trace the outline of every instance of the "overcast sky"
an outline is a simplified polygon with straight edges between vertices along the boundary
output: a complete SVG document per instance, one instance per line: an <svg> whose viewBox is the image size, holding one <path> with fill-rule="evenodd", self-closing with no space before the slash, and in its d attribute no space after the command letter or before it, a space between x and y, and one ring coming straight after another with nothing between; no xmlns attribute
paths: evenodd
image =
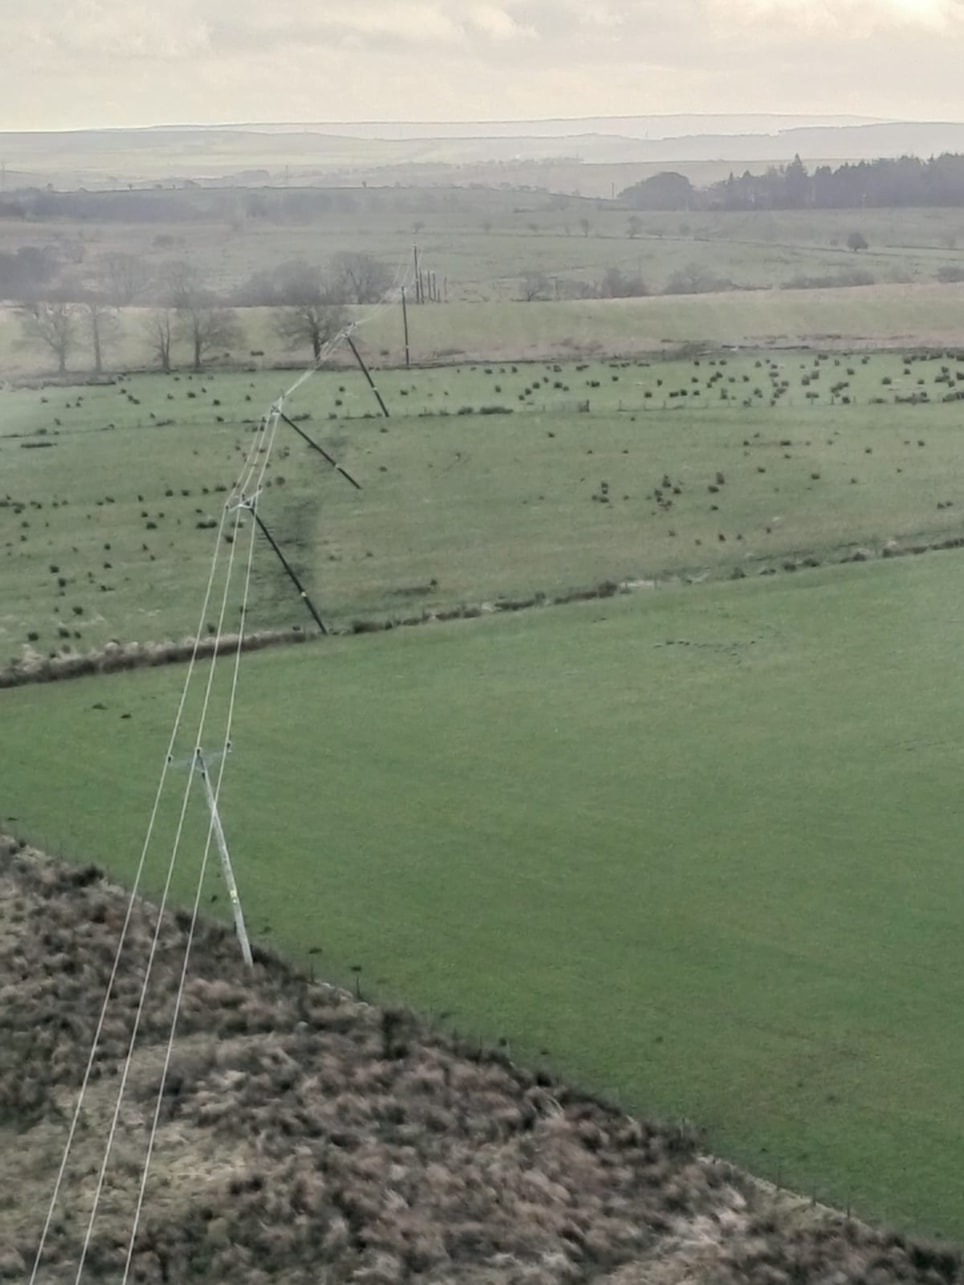
<svg viewBox="0 0 964 1285"><path fill-rule="evenodd" d="M964 120L964 0L346 0L49 0L0 0L0 129L267 121L464 120L699 112L853 113L866 116Z"/></svg>

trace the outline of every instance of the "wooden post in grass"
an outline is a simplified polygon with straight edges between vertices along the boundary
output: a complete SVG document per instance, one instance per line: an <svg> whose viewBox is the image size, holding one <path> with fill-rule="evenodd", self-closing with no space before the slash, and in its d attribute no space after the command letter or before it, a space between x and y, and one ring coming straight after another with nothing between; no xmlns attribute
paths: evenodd
<svg viewBox="0 0 964 1285"><path fill-rule="evenodd" d="M415 304L419 304L423 302L421 287L421 276L419 262L418 248L416 244L413 248L414 260Z"/></svg>

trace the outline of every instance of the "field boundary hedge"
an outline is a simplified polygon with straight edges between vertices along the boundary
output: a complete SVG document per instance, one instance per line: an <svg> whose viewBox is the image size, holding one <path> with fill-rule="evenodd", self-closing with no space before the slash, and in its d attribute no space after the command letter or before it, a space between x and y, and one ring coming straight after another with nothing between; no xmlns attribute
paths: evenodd
<svg viewBox="0 0 964 1285"><path fill-rule="evenodd" d="M319 640L323 635L306 633L299 625L284 629L256 631L239 639L238 634L174 641L123 644L115 642L86 653L45 656L27 647L22 656L0 670L0 690L40 683L47 683L188 662L194 656L201 660L236 652L239 646L244 653ZM751 578L747 570L736 564L725 577L726 568L629 581L605 580L594 586L577 588L552 596L542 593L446 608L428 609L409 617L357 618L342 627L329 627L328 634L335 637L357 636L450 621L477 619L489 615L603 599L666 586L717 582L721 579L741 580ZM931 543L900 544L891 539L879 551L865 546L852 547L837 556L821 559L811 555L786 555L769 560L752 574L770 576L833 565L853 564L964 548L964 534Z"/></svg>

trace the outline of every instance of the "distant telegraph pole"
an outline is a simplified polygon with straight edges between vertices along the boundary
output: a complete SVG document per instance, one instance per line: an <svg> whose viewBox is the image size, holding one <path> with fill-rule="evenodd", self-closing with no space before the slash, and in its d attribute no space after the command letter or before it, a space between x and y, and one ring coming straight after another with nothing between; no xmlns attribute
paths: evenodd
<svg viewBox="0 0 964 1285"><path fill-rule="evenodd" d="M406 294L405 287L401 288L401 300L404 331L405 365L407 369L411 367L410 354L409 329L408 316Z"/></svg>

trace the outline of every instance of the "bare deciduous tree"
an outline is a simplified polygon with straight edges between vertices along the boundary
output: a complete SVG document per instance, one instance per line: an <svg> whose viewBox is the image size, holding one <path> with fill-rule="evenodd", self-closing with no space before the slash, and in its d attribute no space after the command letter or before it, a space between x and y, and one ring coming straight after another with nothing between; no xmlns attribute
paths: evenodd
<svg viewBox="0 0 964 1285"><path fill-rule="evenodd" d="M160 308L150 312L146 322L146 336L153 356L163 373L170 374L172 367L172 350L175 338L175 324L176 314L172 308Z"/></svg>
<svg viewBox="0 0 964 1285"><path fill-rule="evenodd" d="M307 300L282 308L275 320L275 325L280 338L290 349L310 345L316 363L320 360L323 349L345 326L346 315L342 305L318 299L314 301Z"/></svg>
<svg viewBox="0 0 964 1285"><path fill-rule="evenodd" d="M42 301L23 305L19 310L19 318L24 337L28 342L45 346L54 354L58 363L58 371L61 375L66 373L69 357L77 342L77 328L78 318L76 306L68 302Z"/></svg>
<svg viewBox="0 0 964 1285"><path fill-rule="evenodd" d="M524 274L520 282L520 299L525 302L544 301L549 299L552 294L552 284L546 273L542 271L531 271Z"/></svg>
<svg viewBox="0 0 964 1285"><path fill-rule="evenodd" d="M188 305L195 293L204 288L203 280L194 266L188 262L180 260L172 260L162 265L157 275L161 299L164 306L180 309Z"/></svg>
<svg viewBox="0 0 964 1285"><path fill-rule="evenodd" d="M391 271L383 262L364 252L343 252L334 256L331 262L332 279L336 288L346 303L367 304L379 302L390 288L393 280Z"/></svg>
<svg viewBox="0 0 964 1285"><path fill-rule="evenodd" d="M119 327L115 308L101 297L90 293L78 306L86 327L92 350L95 374L103 373L103 360L106 349L116 341Z"/></svg>
<svg viewBox="0 0 964 1285"><path fill-rule="evenodd" d="M196 267L187 261L173 260L163 265L158 274L163 307L154 313L151 324L154 349L163 370L170 369L170 355L174 339L182 338L191 348L193 370L201 371L205 360L214 349L228 347L240 340L242 332L234 310L219 303L216 295L208 289Z"/></svg>
<svg viewBox="0 0 964 1285"><path fill-rule="evenodd" d="M108 303L116 307L130 306L147 291L151 283L150 273L140 257L127 253L111 252L99 258L96 266L100 292Z"/></svg>
<svg viewBox="0 0 964 1285"><path fill-rule="evenodd" d="M649 290L646 284L640 276L625 272L617 267L610 267L604 274L597 287L597 293L600 298L626 298L643 297L649 294Z"/></svg>
<svg viewBox="0 0 964 1285"><path fill-rule="evenodd" d="M203 292L194 292L177 307L177 329L191 347L193 369L200 372L206 359L214 349L229 347L241 339L241 329L234 310L218 305L213 297Z"/></svg>
<svg viewBox="0 0 964 1285"><path fill-rule="evenodd" d="M347 320L340 291L325 280L317 267L300 261L295 261L281 265L271 273L268 281L262 283L262 296L279 309L274 318L275 329L289 349L310 345L316 364L320 359L323 348L344 326Z"/></svg>

